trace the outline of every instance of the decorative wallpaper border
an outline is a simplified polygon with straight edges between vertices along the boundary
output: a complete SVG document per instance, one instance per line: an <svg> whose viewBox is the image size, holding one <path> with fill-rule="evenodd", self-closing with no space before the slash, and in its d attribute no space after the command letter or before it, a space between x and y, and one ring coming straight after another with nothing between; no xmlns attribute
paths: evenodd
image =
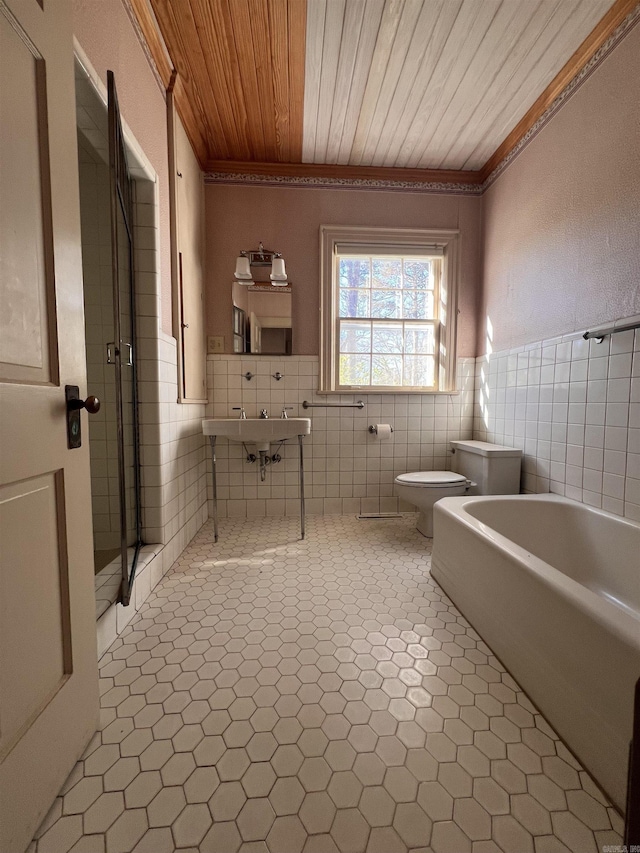
<svg viewBox="0 0 640 853"><path fill-rule="evenodd" d="M251 184L266 186L277 186L372 190L445 194L481 195L483 189L482 185L457 183L401 181L370 179L333 178L302 176L278 176L240 173L208 172L205 176L205 183L218 183L234 185Z"/></svg>

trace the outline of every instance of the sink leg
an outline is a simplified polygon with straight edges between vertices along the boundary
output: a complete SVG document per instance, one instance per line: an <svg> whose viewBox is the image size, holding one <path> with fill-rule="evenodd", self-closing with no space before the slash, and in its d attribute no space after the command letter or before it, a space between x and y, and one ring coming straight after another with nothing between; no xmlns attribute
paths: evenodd
<svg viewBox="0 0 640 853"><path fill-rule="evenodd" d="M305 507L304 484L304 473L303 450L303 435L298 435L299 449L299 470L300 482L299 486L300 492L300 515L301 539L305 540Z"/></svg>
<svg viewBox="0 0 640 853"><path fill-rule="evenodd" d="M214 539L217 544L218 541L218 518L217 495L216 459L215 447L216 441L216 436L211 435L209 438L210 440L212 463L213 504Z"/></svg>

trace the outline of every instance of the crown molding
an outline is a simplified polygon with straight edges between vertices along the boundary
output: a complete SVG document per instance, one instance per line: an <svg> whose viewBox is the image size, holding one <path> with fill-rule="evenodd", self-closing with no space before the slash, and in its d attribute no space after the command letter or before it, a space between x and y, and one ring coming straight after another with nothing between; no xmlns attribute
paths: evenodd
<svg viewBox="0 0 640 853"><path fill-rule="evenodd" d="M146 58L159 85L164 94L169 84L173 70L162 38L158 31L155 20L146 0L123 0L123 4L131 21Z"/></svg>
<svg viewBox="0 0 640 853"><path fill-rule="evenodd" d="M564 104L589 78L611 52L622 40L640 21L640 4L638 4L602 45L546 110L518 141L515 145L484 180L482 186L483 191L490 187L508 166L537 135L555 115Z"/></svg>
<svg viewBox="0 0 640 853"><path fill-rule="evenodd" d="M560 98L566 101L567 89L576 89L576 78L583 76L588 65L591 72L605 57L599 55L600 50L613 38L614 42L606 52L620 40L615 36L620 27L624 27L625 33L637 18L640 6L637 0L617 0L531 107L500 145L480 170L481 180L484 183L506 159L512 159L513 152L523 141L530 138L534 129L540 130L540 121L550 119L549 111L557 109L556 101Z"/></svg>

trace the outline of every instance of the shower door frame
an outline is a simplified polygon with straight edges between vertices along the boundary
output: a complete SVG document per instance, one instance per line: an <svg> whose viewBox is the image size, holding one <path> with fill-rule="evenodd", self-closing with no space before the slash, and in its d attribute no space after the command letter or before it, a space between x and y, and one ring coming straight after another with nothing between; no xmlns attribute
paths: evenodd
<svg viewBox="0 0 640 853"><path fill-rule="evenodd" d="M142 544L141 487L139 441L140 433L138 412L136 312L135 305L134 235L132 181L128 166L114 74L109 70L107 74L111 235L114 333L115 400L117 429L121 567L122 575L119 603L127 607L130 603L139 554ZM123 345L129 347L130 358L126 364L132 370L132 410L135 528L135 539L132 563L129 571L126 489L126 479L122 379L122 356L120 280L118 245L118 210L120 210L127 234L129 251L129 306L131 321L131 342Z"/></svg>

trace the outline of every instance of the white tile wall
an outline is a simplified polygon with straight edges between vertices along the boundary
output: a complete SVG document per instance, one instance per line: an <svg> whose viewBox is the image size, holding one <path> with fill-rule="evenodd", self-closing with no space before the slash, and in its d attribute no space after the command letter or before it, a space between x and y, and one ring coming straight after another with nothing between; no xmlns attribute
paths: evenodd
<svg viewBox="0 0 640 853"><path fill-rule="evenodd" d="M474 417L474 437L521 448L523 452L523 492L554 492L640 522L640 329L607 336L600 345L595 339L586 341L577 333L478 358L476 366L476 397ZM640 316L627 321L640 322Z"/></svg>
<svg viewBox="0 0 640 853"><path fill-rule="evenodd" d="M162 543L170 555L169 567L206 519L206 488L205 443L200 422L204 416L204 405L179 404L177 386L177 352L175 339L161 331L157 186L150 182L136 181L136 234L139 246L155 246L156 250L141 248L136 251L136 274L138 355L141 443L143 533L144 541Z"/></svg>
<svg viewBox="0 0 640 853"><path fill-rule="evenodd" d="M143 549L146 558L141 561L135 581L133 601L129 607L113 606L98 622L99 650L103 652L130 621L159 581L169 569L207 519L206 485L207 481L205 443L201 425L205 406L177 403L177 359L176 340L161 331L160 279L157 248L159 244L157 186L153 182L137 180L136 185L136 235L140 246L155 246L156 250L145 248L136 250L135 265L136 271L135 282L137 309L138 366L143 539L154 546Z"/></svg>
<svg viewBox="0 0 640 853"><path fill-rule="evenodd" d="M120 543L119 491L117 473L117 443L115 409L115 376L113 366L106 365L106 342L114 340L111 257L111 231L109 213L108 167L102 162L87 162L90 158L85 155L80 164L80 187L86 347L87 361L87 388L102 401L101 410L86 423L90 444L94 545L97 551L118 548Z"/></svg>
<svg viewBox="0 0 640 853"><path fill-rule="evenodd" d="M400 473L415 470L445 469L450 467L450 440L472 437L474 359L460 359L458 365L458 394L450 395L360 395L366 404L364 409L302 408L305 399L318 403L345 403L359 399L359 395L317 395L319 362L316 356L294 356L281 358L229 355L209 355L207 367L208 396L207 417L235 417L234 406L244 406L248 417L256 417L262 408L267 408L271 417L279 417L283 406L292 406L289 417L311 417L313 431L305 440L305 490L307 513L320 514L413 510L413 506L399 504L394 494L394 478ZM298 441L288 442L281 450L282 461L268 469L265 483L260 482L257 463L247 465L242 445L221 440L216 443L219 516L254 516L295 514L299 513L298 490ZM368 425L389 422L395 430L390 441L379 441L368 432ZM209 473L208 488L211 512L212 489ZM279 381L272 377L278 371L285 377ZM246 371L256 375L249 381L244 378Z"/></svg>
<svg viewBox="0 0 640 853"><path fill-rule="evenodd" d="M159 190L155 171L124 120L123 126L130 171L135 180L135 286L138 328L138 376L140 393L141 461L143 524L143 538L149 545L145 547L139 564L131 606L112 605L97 623L99 654L103 653L123 630L207 519L205 444L201 429L205 406L177 404L177 356L175 340L161 331L161 306L159 206ZM79 101L78 125L99 155L105 158L106 88L80 46L76 41L76 87Z"/></svg>

